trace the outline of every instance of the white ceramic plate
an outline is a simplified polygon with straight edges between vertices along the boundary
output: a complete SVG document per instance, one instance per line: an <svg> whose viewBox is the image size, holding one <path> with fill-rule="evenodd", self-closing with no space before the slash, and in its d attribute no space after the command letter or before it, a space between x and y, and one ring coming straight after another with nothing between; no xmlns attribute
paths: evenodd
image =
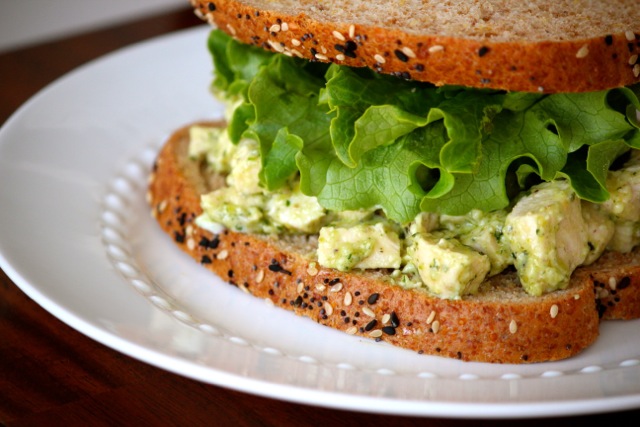
<svg viewBox="0 0 640 427"><path fill-rule="evenodd" d="M640 322L605 323L599 341L580 356L563 362L523 366L468 363L417 354L337 332L271 306L219 281L178 250L151 218L145 202L146 177L158 148L172 130L192 121L220 116L222 109L208 93L212 67L206 47L207 26L173 34L124 49L87 65L58 80L21 107L0 131L0 267L35 301L69 325L101 343L153 365L198 380L265 396L327 407L393 414L457 417L526 417L592 413L640 407Z"/></svg>

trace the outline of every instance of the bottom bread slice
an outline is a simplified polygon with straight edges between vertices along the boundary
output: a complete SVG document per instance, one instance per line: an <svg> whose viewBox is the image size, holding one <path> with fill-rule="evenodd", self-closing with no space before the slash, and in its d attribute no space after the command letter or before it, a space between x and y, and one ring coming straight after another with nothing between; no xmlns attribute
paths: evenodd
<svg viewBox="0 0 640 427"><path fill-rule="evenodd" d="M188 158L188 126L176 131L168 140L159 153L150 178L148 197L153 216L179 247L223 280L273 304L314 320L319 323L348 333L386 342L416 352L471 361L499 363L530 363L564 359L580 353L598 338L600 319L630 319L640 317L640 254L638 250L626 255L610 253L594 264L576 270L568 288L538 297L531 296L522 290L514 272L507 272L493 277L482 284L478 294L457 300L442 299L420 290L407 290L392 283L386 270L342 272L317 266L313 257L317 236L298 236L276 237L238 233L227 230L214 234L195 225L194 220L201 213L200 196L225 183L222 176L206 176L200 164Z"/></svg>

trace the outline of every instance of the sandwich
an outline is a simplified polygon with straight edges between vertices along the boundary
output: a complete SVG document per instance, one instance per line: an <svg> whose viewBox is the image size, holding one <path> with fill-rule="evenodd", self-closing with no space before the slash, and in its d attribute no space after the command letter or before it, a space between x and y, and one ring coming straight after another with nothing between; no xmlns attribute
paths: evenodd
<svg viewBox="0 0 640 427"><path fill-rule="evenodd" d="M633 0L609 2L569 1L377 1L191 0L196 14L213 25L207 44L214 64L211 91L225 106L224 119L187 125L173 134L160 151L151 173L148 196L153 216L179 247L227 282L267 302L346 333L430 355L490 363L532 363L572 358L597 340L602 320L628 320L640 317L640 10Z"/></svg>

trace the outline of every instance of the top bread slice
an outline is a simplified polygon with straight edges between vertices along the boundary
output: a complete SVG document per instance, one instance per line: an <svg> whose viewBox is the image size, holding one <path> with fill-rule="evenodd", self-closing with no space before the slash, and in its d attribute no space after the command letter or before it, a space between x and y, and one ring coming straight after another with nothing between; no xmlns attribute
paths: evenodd
<svg viewBox="0 0 640 427"><path fill-rule="evenodd" d="M458 85L481 88L546 93L596 91L629 85L640 81L640 9L637 0L598 1L580 0L481 1L389 0L354 0L350 1L284 0L190 0L197 14L241 41L271 50L312 60L359 67L366 66L383 73L394 74L401 78L430 82L439 85Z"/></svg>
<svg viewBox="0 0 640 427"><path fill-rule="evenodd" d="M640 317L640 250L625 255L610 253L594 264L576 271L568 288L539 297L530 296L519 286L515 272L506 272L485 281L478 294L457 300L441 299L421 290L406 290L389 280L387 270L341 272L321 267L315 263L316 236L290 236L280 237L243 234L227 230L214 234L195 225L194 220L201 212L200 195L224 185L224 177L207 175L202 164L188 157L188 126L172 135L160 152L150 178L148 197L153 216L181 249L225 281L269 303L292 311L327 326L372 339L381 340L413 351L472 361L500 363L533 363L568 358L582 351L598 338L600 319L628 319Z"/></svg>

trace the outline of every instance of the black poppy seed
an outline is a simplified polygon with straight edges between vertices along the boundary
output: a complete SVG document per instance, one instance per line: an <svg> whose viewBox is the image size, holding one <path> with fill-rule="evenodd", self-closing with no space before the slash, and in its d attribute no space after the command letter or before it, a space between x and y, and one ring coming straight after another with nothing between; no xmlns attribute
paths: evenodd
<svg viewBox="0 0 640 427"><path fill-rule="evenodd" d="M360 291L356 291L354 294L355 296L359 296L361 294Z"/></svg>
<svg viewBox="0 0 640 427"><path fill-rule="evenodd" d="M185 239L185 235L176 231L175 233L174 231L174 238L177 243L184 243Z"/></svg>
<svg viewBox="0 0 640 427"><path fill-rule="evenodd" d="M216 10L216 7L214 3L213 2L209 2L208 5L208 10L212 12Z"/></svg>
<svg viewBox="0 0 640 427"><path fill-rule="evenodd" d="M611 46L613 43L613 39L612 35L606 35L604 39L605 43L607 46Z"/></svg>
<svg viewBox="0 0 640 427"><path fill-rule="evenodd" d="M350 318L349 317L345 317L344 319L344 323L347 324L350 322Z"/></svg>
<svg viewBox="0 0 640 427"><path fill-rule="evenodd" d="M526 355L523 355L521 356L522 360L527 361L529 357L527 356L529 355L524 354Z"/></svg>
<svg viewBox="0 0 640 427"><path fill-rule="evenodd" d="M328 297L327 296L323 296L320 298L324 301L327 301L328 299Z"/></svg>
<svg viewBox="0 0 640 427"><path fill-rule="evenodd" d="M332 285L336 285L335 284L340 282L340 279L339 278L335 278L329 281L329 285L334 286Z"/></svg>
<svg viewBox="0 0 640 427"><path fill-rule="evenodd" d="M424 350L420 350L416 353L420 354L424 354ZM436 348L436 352L438 352L441 350L438 348Z"/></svg>
<svg viewBox="0 0 640 427"><path fill-rule="evenodd" d="M357 325L357 321L355 320L354 320L352 321L352 325L355 325L353 326Z"/></svg>
<svg viewBox="0 0 640 427"><path fill-rule="evenodd" d="M356 317L356 318L360 316L360 313L359 312L355 312L354 317Z"/></svg>
<svg viewBox="0 0 640 427"><path fill-rule="evenodd" d="M375 342L381 342L382 340L382 338L380 337L376 337L375 340Z"/></svg>
<svg viewBox="0 0 640 427"><path fill-rule="evenodd" d="M324 315L321 315L321 318L324 320L328 319L328 316L326 314L322 314Z"/></svg>
<svg viewBox="0 0 640 427"><path fill-rule="evenodd" d="M488 84L492 81L491 80L487 78L484 78L480 79L480 81L482 84Z"/></svg>
<svg viewBox="0 0 640 427"><path fill-rule="evenodd" d="M478 56L481 57L485 56L490 50L488 47L484 46L482 46L478 51Z"/></svg>
<svg viewBox="0 0 640 427"><path fill-rule="evenodd" d="M269 289L268 294L272 296L276 293L274 291L273 289Z"/></svg>
<svg viewBox="0 0 640 427"><path fill-rule="evenodd" d="M377 320L375 318L368 323L367 324L364 329L366 330L364 331L369 331L373 329L377 324Z"/></svg>
<svg viewBox="0 0 640 427"><path fill-rule="evenodd" d="M408 62L409 58L407 55L400 50L397 49L393 51L395 55L400 61L404 62Z"/></svg>
<svg viewBox="0 0 640 427"><path fill-rule="evenodd" d="M436 347L435 350L435 351L439 353L440 351L441 353L441 348L440 347Z"/></svg>
<svg viewBox="0 0 640 427"><path fill-rule="evenodd" d="M303 302L302 298L299 296L291 303L296 307L300 307L300 306Z"/></svg>
<svg viewBox="0 0 640 427"><path fill-rule="evenodd" d="M365 301L363 300L359 300L358 303L360 305L364 305Z"/></svg>
<svg viewBox="0 0 640 427"><path fill-rule="evenodd" d="M395 335L396 331L396 330L394 327L390 326L386 326L382 328L383 333L387 334L388 335Z"/></svg>
<svg viewBox="0 0 640 427"><path fill-rule="evenodd" d="M365 332L363 327L360 327L359 330L360 333L364 333Z"/></svg>
<svg viewBox="0 0 640 427"><path fill-rule="evenodd" d="M624 289L628 287L631 283L631 281L630 277L626 276L624 277L623 277L617 285L617 289Z"/></svg>
<svg viewBox="0 0 640 427"><path fill-rule="evenodd" d="M330 279L326 278L324 278L323 281L325 284L328 284Z"/></svg>
<svg viewBox="0 0 640 427"><path fill-rule="evenodd" d="M425 68L423 64L416 64L414 67L416 71L420 72L424 71Z"/></svg>
<svg viewBox="0 0 640 427"><path fill-rule="evenodd" d="M412 326L412 322L408 322L407 325L408 326Z"/></svg>
<svg viewBox="0 0 640 427"><path fill-rule="evenodd" d="M302 302L300 306L302 307L300 308L304 308L303 309L308 307L308 304L306 302Z"/></svg>
<svg viewBox="0 0 640 427"><path fill-rule="evenodd" d="M251 18L252 17L248 14L245 14L245 18L246 20L250 20Z"/></svg>
<svg viewBox="0 0 640 427"><path fill-rule="evenodd" d="M308 293L304 292L306 293L302 293L304 294L302 295L304 299L307 299L308 297Z"/></svg>
<svg viewBox="0 0 640 427"><path fill-rule="evenodd" d="M462 358L462 354L459 350L456 355L458 359L461 359Z"/></svg>
<svg viewBox="0 0 640 427"><path fill-rule="evenodd" d="M212 263L212 259L208 256L207 255L203 255L201 259L201 264L210 264Z"/></svg>
<svg viewBox="0 0 640 427"><path fill-rule="evenodd" d="M238 13L237 16L238 19L241 19L242 18L242 14L240 13Z"/></svg>
<svg viewBox="0 0 640 427"><path fill-rule="evenodd" d="M320 301L319 301L315 304L319 307L323 307L323 303Z"/></svg>
<svg viewBox="0 0 640 427"><path fill-rule="evenodd" d="M310 48L310 51L313 56L315 56L317 54L317 50L314 48Z"/></svg>
<svg viewBox="0 0 640 427"><path fill-rule="evenodd" d="M234 276L234 272L231 268L229 271L228 269L228 277L231 278Z"/></svg>
<svg viewBox="0 0 640 427"><path fill-rule="evenodd" d="M368 303L371 304L375 304L377 301L379 297L379 294L377 293L372 293L367 300Z"/></svg>
<svg viewBox="0 0 640 427"><path fill-rule="evenodd" d="M344 317L345 315L346 317L346 312L345 310L341 310L340 315Z"/></svg>

